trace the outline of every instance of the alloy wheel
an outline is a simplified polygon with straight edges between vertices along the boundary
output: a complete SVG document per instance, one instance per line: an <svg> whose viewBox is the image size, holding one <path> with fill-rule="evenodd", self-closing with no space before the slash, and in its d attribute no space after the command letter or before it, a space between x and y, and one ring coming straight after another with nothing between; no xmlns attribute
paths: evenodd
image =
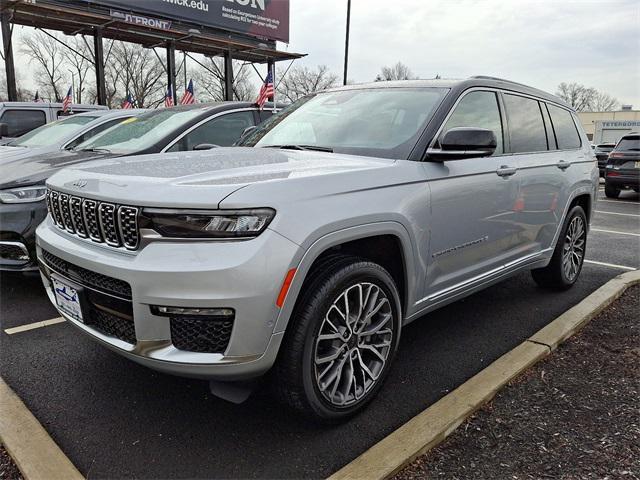
<svg viewBox="0 0 640 480"><path fill-rule="evenodd" d="M374 386L383 371L392 349L395 324L391 304L385 292L378 286L372 283L364 282L347 287L332 304L325 315L315 343L314 362L316 386L324 398L334 407L348 407L361 401Z"/></svg>
<svg viewBox="0 0 640 480"><path fill-rule="evenodd" d="M585 224L582 217L577 216L572 219L566 232L565 241L563 248L562 262L564 273L568 281L573 282L579 273L585 253L586 233Z"/></svg>

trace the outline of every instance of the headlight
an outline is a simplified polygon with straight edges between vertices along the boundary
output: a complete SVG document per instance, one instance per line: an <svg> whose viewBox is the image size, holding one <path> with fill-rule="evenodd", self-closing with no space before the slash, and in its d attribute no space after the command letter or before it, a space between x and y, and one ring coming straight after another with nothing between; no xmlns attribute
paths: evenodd
<svg viewBox="0 0 640 480"><path fill-rule="evenodd" d="M163 236L177 238L244 238L257 236L267 227L275 214L274 210L266 208L228 211L222 210L214 210L210 211L194 210L144 209L140 219L140 227L153 229Z"/></svg>
<svg viewBox="0 0 640 480"><path fill-rule="evenodd" d="M0 203L25 203L41 201L45 199L47 191L47 187L43 185L41 186L37 186L21 187L4 190L0 190Z"/></svg>

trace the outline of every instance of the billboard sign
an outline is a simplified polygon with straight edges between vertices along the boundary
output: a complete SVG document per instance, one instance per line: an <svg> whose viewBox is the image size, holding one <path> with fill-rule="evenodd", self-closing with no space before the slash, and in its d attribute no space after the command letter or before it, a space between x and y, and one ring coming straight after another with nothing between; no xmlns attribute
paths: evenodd
<svg viewBox="0 0 640 480"><path fill-rule="evenodd" d="M138 0L134 2L130 0L83 0L88 3L125 10L139 21L129 23L138 23L144 14L157 15L172 20L177 20L215 28L228 30L251 36L289 42L289 0Z"/></svg>

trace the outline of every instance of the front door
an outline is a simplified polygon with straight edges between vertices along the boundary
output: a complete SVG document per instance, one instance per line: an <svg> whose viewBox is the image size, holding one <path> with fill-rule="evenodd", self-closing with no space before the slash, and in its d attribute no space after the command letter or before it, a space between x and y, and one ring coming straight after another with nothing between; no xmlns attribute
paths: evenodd
<svg viewBox="0 0 640 480"><path fill-rule="evenodd" d="M447 120L441 134L454 127L474 127L494 130L497 140L497 148L493 156L440 162L428 162L424 164L431 191L431 203L432 221L430 227L429 261L424 302L436 303L468 282L489 274L514 258L517 240L514 234L514 206L518 196L518 173L513 156L504 154L505 144L502 118L496 92L477 90L468 93L460 100Z"/></svg>

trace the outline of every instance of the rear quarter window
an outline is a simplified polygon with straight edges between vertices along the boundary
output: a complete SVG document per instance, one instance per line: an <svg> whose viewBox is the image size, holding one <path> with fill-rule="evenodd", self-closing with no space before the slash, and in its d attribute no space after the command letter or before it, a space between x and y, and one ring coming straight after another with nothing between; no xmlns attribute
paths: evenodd
<svg viewBox="0 0 640 480"><path fill-rule="evenodd" d="M550 114L559 150L560 149L575 149L580 147L581 145L580 137L571 112L562 108L552 105L548 105L549 114Z"/></svg>

